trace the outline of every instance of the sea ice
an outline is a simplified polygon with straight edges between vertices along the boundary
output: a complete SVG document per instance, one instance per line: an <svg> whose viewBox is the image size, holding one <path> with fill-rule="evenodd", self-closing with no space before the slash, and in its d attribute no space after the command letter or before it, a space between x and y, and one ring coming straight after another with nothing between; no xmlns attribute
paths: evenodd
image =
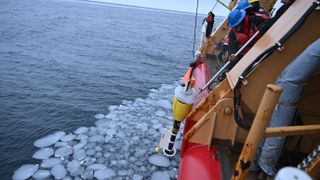
<svg viewBox="0 0 320 180"><path fill-rule="evenodd" d="M112 177L116 175L115 171L109 168L105 169L101 169L94 172L94 177L96 177L98 179L106 179Z"/></svg>
<svg viewBox="0 0 320 180"><path fill-rule="evenodd" d="M149 163L150 163L157 166L164 167L168 167L170 166L170 162L165 156L157 154L153 154L155 155L151 155L148 159Z"/></svg>
<svg viewBox="0 0 320 180"><path fill-rule="evenodd" d="M84 140L88 139L88 136L84 134L80 134L76 136L75 139L83 141Z"/></svg>
<svg viewBox="0 0 320 180"><path fill-rule="evenodd" d="M165 170L164 172L160 171L156 171L155 173L154 171L151 177L151 180L170 180L170 178L167 172Z"/></svg>
<svg viewBox="0 0 320 180"><path fill-rule="evenodd" d="M89 137L88 141L91 142L104 142L105 140L104 136L100 135L95 135L91 137Z"/></svg>
<svg viewBox="0 0 320 180"><path fill-rule="evenodd" d="M103 153L102 155L102 152L96 152L94 156L94 157L98 158L102 157Z"/></svg>
<svg viewBox="0 0 320 180"><path fill-rule="evenodd" d="M35 179L40 179L38 180L42 179L41 180L49 178L50 174L51 175L49 170L38 170L38 171L34 173L32 177Z"/></svg>
<svg viewBox="0 0 320 180"><path fill-rule="evenodd" d="M39 150L34 153L32 157L35 159L47 159L51 156L53 155L54 151L52 148L43 148Z"/></svg>
<svg viewBox="0 0 320 180"><path fill-rule="evenodd" d="M93 156L95 154L95 150L93 149L89 149L86 151L86 155L91 156Z"/></svg>
<svg viewBox="0 0 320 180"><path fill-rule="evenodd" d="M74 151L73 156L74 159L79 161L83 160L86 156L86 153L84 149L78 149Z"/></svg>
<svg viewBox="0 0 320 180"><path fill-rule="evenodd" d="M12 180L17 180L26 179L30 177L38 170L38 166L39 166L38 164L34 165L35 164L27 164L23 165L18 169L15 171L12 178L14 179Z"/></svg>
<svg viewBox="0 0 320 180"><path fill-rule="evenodd" d="M106 159L105 158L101 156L102 157L97 158L96 162L100 164L104 164Z"/></svg>
<svg viewBox="0 0 320 180"><path fill-rule="evenodd" d="M95 163L96 159L97 158L95 158L88 156L82 161L83 163L83 165L88 166L94 163Z"/></svg>
<svg viewBox="0 0 320 180"><path fill-rule="evenodd" d="M126 176L128 173L128 171L126 170L118 170L117 174L120 176Z"/></svg>
<svg viewBox="0 0 320 180"><path fill-rule="evenodd" d="M101 164L92 164L86 168L90 169L95 170L105 169L107 167L105 165Z"/></svg>
<svg viewBox="0 0 320 180"><path fill-rule="evenodd" d="M54 144L62 137L66 134L66 133L62 131L59 131L52 134L39 139L34 142L34 146L38 147L40 148L49 146Z"/></svg>
<svg viewBox="0 0 320 180"><path fill-rule="evenodd" d="M81 175L81 178L84 179L93 179L94 171L90 169L86 168L88 169L85 169Z"/></svg>
<svg viewBox="0 0 320 180"><path fill-rule="evenodd" d="M116 105L112 105L108 107L108 110L111 111L115 110L117 107Z"/></svg>
<svg viewBox="0 0 320 180"><path fill-rule="evenodd" d="M65 146L58 148L55 152L55 157L65 157L72 154L72 152L73 152L71 147L69 146Z"/></svg>
<svg viewBox="0 0 320 180"><path fill-rule="evenodd" d="M59 164L55 166L51 169L51 174L53 175L55 179L61 179L66 176L67 173L65 167L63 165Z"/></svg>
<svg viewBox="0 0 320 180"><path fill-rule="evenodd" d="M95 148L95 152L96 150L98 152L103 150L102 147L98 146L96 146Z"/></svg>
<svg viewBox="0 0 320 180"><path fill-rule="evenodd" d="M167 110L171 109L170 110L172 109L172 105L170 101L168 100L160 100L156 102L158 103L157 104L161 107L165 109L169 109Z"/></svg>
<svg viewBox="0 0 320 180"><path fill-rule="evenodd" d="M71 133L67 135L66 135L61 138L61 141L66 142L73 140L73 139L77 136Z"/></svg>
<svg viewBox="0 0 320 180"><path fill-rule="evenodd" d="M81 165L79 161L73 160L71 161L69 161L67 165L67 171L70 172L70 175L73 176L81 175L84 170L84 167L81 167Z"/></svg>
<svg viewBox="0 0 320 180"><path fill-rule="evenodd" d="M57 158L51 158L47 159L43 160L43 161L40 166L44 168L50 168L55 166L61 163L62 163L61 159Z"/></svg>
<svg viewBox="0 0 320 180"><path fill-rule="evenodd" d="M75 151L82 148L87 144L86 140L84 141L82 141L77 144L73 146L73 150L75 150Z"/></svg>
<svg viewBox="0 0 320 180"><path fill-rule="evenodd" d="M166 116L166 112L161 110L159 110L155 112L155 116L156 115L160 117L162 117Z"/></svg>
<svg viewBox="0 0 320 180"><path fill-rule="evenodd" d="M86 127L79 127L75 132L75 134L84 134L88 132L88 128Z"/></svg>
<svg viewBox="0 0 320 180"><path fill-rule="evenodd" d="M132 178L132 180L142 180L143 178L143 176L138 174L134 174Z"/></svg>
<svg viewBox="0 0 320 180"><path fill-rule="evenodd" d="M67 144L67 142L63 142L59 141L57 143L56 142L54 146L57 147L66 146Z"/></svg>
<svg viewBox="0 0 320 180"><path fill-rule="evenodd" d="M94 116L96 119L100 119L105 118L105 115L103 114L97 114Z"/></svg>
<svg viewBox="0 0 320 180"><path fill-rule="evenodd" d="M108 131L106 132L108 136L114 136L112 135L116 134L117 129L108 129L110 130L106 130Z"/></svg>
<svg viewBox="0 0 320 180"><path fill-rule="evenodd" d="M104 152L104 157L107 158L109 158L112 154L108 152L106 152L105 154Z"/></svg>
<svg viewBox="0 0 320 180"><path fill-rule="evenodd" d="M117 114L111 113L108 114L104 117L111 119L113 119L117 117Z"/></svg>

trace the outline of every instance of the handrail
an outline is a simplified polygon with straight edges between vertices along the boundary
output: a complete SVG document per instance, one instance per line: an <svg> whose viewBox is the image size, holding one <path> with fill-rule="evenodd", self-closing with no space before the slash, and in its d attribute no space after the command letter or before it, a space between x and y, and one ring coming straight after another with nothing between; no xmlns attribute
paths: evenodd
<svg viewBox="0 0 320 180"><path fill-rule="evenodd" d="M320 133L320 125L304 125L302 126L297 126L281 127L267 128L265 132L265 137L271 137L288 136L303 135L307 134L311 134Z"/></svg>

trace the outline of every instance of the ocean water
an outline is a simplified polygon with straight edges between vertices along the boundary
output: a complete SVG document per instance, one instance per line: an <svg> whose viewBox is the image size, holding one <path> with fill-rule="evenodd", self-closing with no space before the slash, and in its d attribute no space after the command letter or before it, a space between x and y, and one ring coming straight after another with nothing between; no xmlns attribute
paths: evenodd
<svg viewBox="0 0 320 180"><path fill-rule="evenodd" d="M43 161L31 157L39 148L33 145L36 140L59 131L73 135L78 127L88 127L89 131L85 134L90 138L83 149L92 151L92 147L101 146L103 153L111 153L112 158L100 159L100 164L106 164L108 168L115 172L114 178L123 179L141 178L146 179L162 176L174 177L178 161L175 157L168 168L164 168L154 164L149 160L155 153L151 150L158 142L160 131L171 123L171 110L169 106L177 80L184 74L192 60L192 50L194 17L188 14L165 12L145 9L110 6L98 3L87 3L83 1L49 0L0 0L0 124L0 179L11 179L14 171L24 164L39 164ZM73 159L72 154L59 158L63 159L62 165L67 166ZM81 139L69 141L61 146L74 147ZM130 157L135 158L134 162L142 161L131 168L127 165ZM92 140L97 135L101 135L105 138L103 142ZM123 151L121 156L117 156L117 151ZM96 150L95 161L99 160ZM199 25L203 17L199 17ZM131 143L135 140L141 143ZM52 149L57 150L57 144Z"/></svg>

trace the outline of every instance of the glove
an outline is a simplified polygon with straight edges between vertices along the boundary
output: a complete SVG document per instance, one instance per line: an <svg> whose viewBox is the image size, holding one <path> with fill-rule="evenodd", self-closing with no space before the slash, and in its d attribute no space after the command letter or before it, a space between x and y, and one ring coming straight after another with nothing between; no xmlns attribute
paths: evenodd
<svg viewBox="0 0 320 180"><path fill-rule="evenodd" d="M232 54L229 56L229 60L232 62L237 62L238 61L238 57L234 54Z"/></svg>

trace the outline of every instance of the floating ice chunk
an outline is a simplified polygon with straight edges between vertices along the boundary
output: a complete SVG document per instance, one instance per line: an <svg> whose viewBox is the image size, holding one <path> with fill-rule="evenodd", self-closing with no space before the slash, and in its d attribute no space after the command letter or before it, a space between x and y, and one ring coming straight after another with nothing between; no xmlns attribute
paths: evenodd
<svg viewBox="0 0 320 180"><path fill-rule="evenodd" d="M106 115L106 118L113 119L117 117L117 115L113 113L110 113Z"/></svg>
<svg viewBox="0 0 320 180"><path fill-rule="evenodd" d="M55 157L65 157L72 154L72 152L73 152L71 147L69 146L65 146L58 148L55 152Z"/></svg>
<svg viewBox="0 0 320 180"><path fill-rule="evenodd" d="M75 134L83 134L88 132L88 128L86 127L79 127L75 132Z"/></svg>
<svg viewBox="0 0 320 180"><path fill-rule="evenodd" d="M75 139L83 141L89 138L88 137L88 136L84 134L80 134L76 136Z"/></svg>
<svg viewBox="0 0 320 180"><path fill-rule="evenodd" d="M83 163L83 165L88 166L89 166L94 163L95 163L96 159L97 158L89 157L89 156L85 158L81 163Z"/></svg>
<svg viewBox="0 0 320 180"><path fill-rule="evenodd" d="M112 169L108 168L106 169L101 169L94 172L94 177L96 177L98 179L106 179L112 177L116 175L115 171Z"/></svg>
<svg viewBox="0 0 320 180"><path fill-rule="evenodd" d="M85 169L83 173L81 174L81 178L84 179L93 179L93 177L94 171L90 169L86 168L88 169Z"/></svg>
<svg viewBox="0 0 320 180"><path fill-rule="evenodd" d="M23 165L18 169L15 171L12 178L14 179L12 180L17 180L26 179L30 177L38 170L38 166L39 166L38 164L34 165L35 164L27 164Z"/></svg>
<svg viewBox="0 0 320 180"><path fill-rule="evenodd" d="M63 165L59 164L55 166L51 169L51 174L53 175L55 179L61 179L66 176L67 173L65 167Z"/></svg>
<svg viewBox="0 0 320 180"><path fill-rule="evenodd" d="M170 177L166 171L162 172L163 171L157 171L153 173L151 177L151 180L170 180Z"/></svg>
<svg viewBox="0 0 320 180"><path fill-rule="evenodd" d="M86 168L89 169L96 170L105 169L106 167L106 166L102 164L92 164Z"/></svg>
<svg viewBox="0 0 320 180"><path fill-rule="evenodd" d="M107 158L109 158L112 154L108 152L106 153L104 153L104 157Z"/></svg>
<svg viewBox="0 0 320 180"><path fill-rule="evenodd" d="M156 115L160 117L162 117L166 116L166 112L161 110L159 110L155 112L155 116Z"/></svg>
<svg viewBox="0 0 320 180"><path fill-rule="evenodd" d="M66 135L61 138L61 141L66 142L73 140L73 139L77 136L71 133L67 135Z"/></svg>
<svg viewBox="0 0 320 180"><path fill-rule="evenodd" d="M57 147L66 146L67 144L67 142L60 142L60 141L54 144L56 145L53 146Z"/></svg>
<svg viewBox="0 0 320 180"><path fill-rule="evenodd" d="M108 136L114 136L112 135L116 134L117 129L108 129L110 130L106 130L108 131L106 132Z"/></svg>
<svg viewBox="0 0 320 180"><path fill-rule="evenodd" d="M39 139L34 142L34 146L38 147L40 148L49 146L54 144L62 137L66 134L66 133L62 131L59 131L52 134Z"/></svg>
<svg viewBox="0 0 320 180"><path fill-rule="evenodd" d="M70 175L73 176L81 175L83 173L84 169L84 167L81 167L81 165L79 161L73 160L69 162L68 161L67 167L67 171L70 172Z"/></svg>
<svg viewBox="0 0 320 180"><path fill-rule="evenodd" d="M108 110L111 111L115 110L117 107L116 105L112 105L108 107Z"/></svg>
<svg viewBox="0 0 320 180"><path fill-rule="evenodd" d="M160 100L156 102L158 103L157 104L161 107L165 109L171 109L172 107L171 102L168 100Z"/></svg>
<svg viewBox="0 0 320 180"><path fill-rule="evenodd" d="M154 129L158 129L162 128L162 124L153 124L152 127Z"/></svg>
<svg viewBox="0 0 320 180"><path fill-rule="evenodd" d="M143 178L143 176L138 174L134 174L132 178L132 180L142 180Z"/></svg>
<svg viewBox="0 0 320 180"><path fill-rule="evenodd" d="M77 144L73 146L73 148L75 151L84 147L87 143L86 141L82 141Z"/></svg>
<svg viewBox="0 0 320 180"><path fill-rule="evenodd" d="M105 118L105 115L103 114L97 114L94 116L96 119L100 119Z"/></svg>
<svg viewBox="0 0 320 180"><path fill-rule="evenodd" d="M103 157L101 156L104 155L100 152L95 152L97 153L93 156L97 158Z"/></svg>
<svg viewBox="0 0 320 180"><path fill-rule="evenodd" d="M80 167L81 166L80 162L76 160L71 160L73 161L69 161L67 165L67 169L70 173L69 169L76 168L76 167Z"/></svg>
<svg viewBox="0 0 320 180"><path fill-rule="evenodd" d="M44 168L50 168L55 166L61 163L62 162L61 159L57 158L51 158L47 159L43 160L43 161L40 166Z"/></svg>
<svg viewBox="0 0 320 180"><path fill-rule="evenodd" d="M107 119L100 119L96 121L95 124L98 128L99 127L107 125L107 124L109 120Z"/></svg>
<svg viewBox="0 0 320 180"><path fill-rule="evenodd" d="M95 154L95 150L93 149L89 149L86 151L86 155L91 156L93 156Z"/></svg>
<svg viewBox="0 0 320 180"><path fill-rule="evenodd" d="M95 149L95 151L99 151L98 152L103 150L102 147L98 146L96 146Z"/></svg>
<svg viewBox="0 0 320 180"><path fill-rule="evenodd" d="M147 152L147 150L146 149L142 149L136 148L136 152L134 154L135 157L140 157L144 156Z"/></svg>
<svg viewBox="0 0 320 180"><path fill-rule="evenodd" d="M43 148L39 150L34 153L32 157L35 159L47 159L51 156L52 156L54 152L53 148Z"/></svg>
<svg viewBox="0 0 320 180"><path fill-rule="evenodd" d="M153 154L155 155L151 155L148 159L149 163L150 163L157 166L164 167L168 167L170 166L170 162L165 156L157 154Z"/></svg>
<svg viewBox="0 0 320 180"><path fill-rule="evenodd" d="M83 160L86 156L86 153L84 149L78 149L74 151L73 156L74 159L79 161Z"/></svg>
<svg viewBox="0 0 320 180"><path fill-rule="evenodd" d="M38 171L34 173L32 177L35 179L45 179L49 178L50 174L51 175L49 170L38 170Z"/></svg>
<svg viewBox="0 0 320 180"><path fill-rule="evenodd" d="M95 135L91 137L89 137L88 141L91 142L104 142L105 140L104 136L100 135Z"/></svg>
<svg viewBox="0 0 320 180"><path fill-rule="evenodd" d="M70 176L66 176L61 180L73 180Z"/></svg>
<svg viewBox="0 0 320 180"><path fill-rule="evenodd" d="M128 173L128 171L126 170L118 170L117 174L120 176L126 176Z"/></svg>
<svg viewBox="0 0 320 180"><path fill-rule="evenodd" d="M178 150L182 149L181 148L182 142L181 140L177 140L174 145L174 147Z"/></svg>

